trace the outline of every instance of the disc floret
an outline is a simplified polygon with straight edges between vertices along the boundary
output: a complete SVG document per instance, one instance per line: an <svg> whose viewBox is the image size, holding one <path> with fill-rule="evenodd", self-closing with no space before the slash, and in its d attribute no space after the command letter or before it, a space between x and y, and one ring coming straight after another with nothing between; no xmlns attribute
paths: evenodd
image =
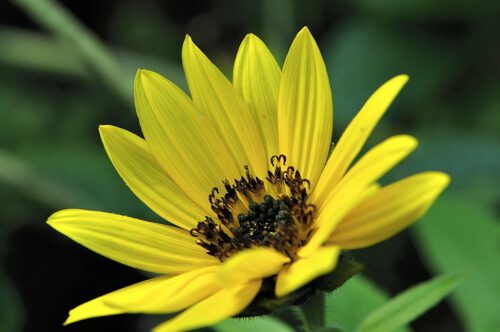
<svg viewBox="0 0 500 332"><path fill-rule="evenodd" d="M204 221L198 222L197 227L191 230L191 235L197 237L197 243L207 250L208 254L216 257L223 261L237 252L252 247L271 247L295 260L297 249L307 241L311 231L310 227L314 218L315 206L306 202L309 195L309 181L302 178L298 170L291 166L286 167L286 158L283 154L271 157L271 164L274 169L268 172L265 182L251 174L249 167L245 166L245 175L231 185L228 180L222 181L226 192L222 194L214 187L208 199L215 216L207 216Z"/></svg>

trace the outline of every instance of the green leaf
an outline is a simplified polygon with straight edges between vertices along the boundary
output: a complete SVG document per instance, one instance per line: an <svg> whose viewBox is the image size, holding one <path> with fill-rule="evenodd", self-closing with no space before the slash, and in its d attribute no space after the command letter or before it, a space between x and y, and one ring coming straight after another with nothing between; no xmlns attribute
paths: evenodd
<svg viewBox="0 0 500 332"><path fill-rule="evenodd" d="M357 330L359 332L389 332L394 330L409 323L432 307L454 290L462 278L463 274L447 274L435 278L429 281L422 283L407 290L396 297L373 312L362 322Z"/></svg>
<svg viewBox="0 0 500 332"><path fill-rule="evenodd" d="M492 331L500 331L500 322L498 314L498 300L500 296L500 265L498 261L499 253L500 225L492 207L476 201L478 193L460 195L450 192L441 198L429 212L425 218L416 224L414 229L420 253L432 270L438 273L442 271L474 269L452 296L454 307L458 311L467 331L473 332ZM483 182L483 190L488 191L494 190L496 182L489 176L490 183ZM498 188L494 197L498 197Z"/></svg>
<svg viewBox="0 0 500 332"><path fill-rule="evenodd" d="M370 281L362 276L359 275L352 278L344 285L326 297L326 322L328 327L340 327L346 331L354 331L361 321L370 313L387 302L388 298L387 294ZM408 332L408 328L399 328L398 332Z"/></svg>
<svg viewBox="0 0 500 332"><path fill-rule="evenodd" d="M222 322L212 327L211 328L218 332L232 332L236 331L241 332L267 331L280 332L293 332L294 330L289 326L282 322L277 319L267 316L265 317L246 318L234 319L229 319Z"/></svg>

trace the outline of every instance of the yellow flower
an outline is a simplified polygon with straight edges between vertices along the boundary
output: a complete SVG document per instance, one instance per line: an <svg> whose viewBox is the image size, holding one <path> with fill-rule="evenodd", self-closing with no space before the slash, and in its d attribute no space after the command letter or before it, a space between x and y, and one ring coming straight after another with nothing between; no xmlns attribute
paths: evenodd
<svg viewBox="0 0 500 332"><path fill-rule="evenodd" d="M248 35L241 44L235 61L233 83L226 78L187 37L183 45L182 58L191 95L191 99L171 82L154 72L139 69L135 82L135 99L138 116L145 139L119 128L107 125L100 127L101 136L111 161L128 186L147 206L176 226L169 226L109 213L73 209L56 212L47 222L60 232L92 250L119 262L160 276L99 297L71 310L66 324L92 317L126 313L182 313L157 327L155 331L185 330L210 325L240 313L263 291L263 281L273 297L283 297L335 269L341 250L367 247L392 236L422 216L449 182L449 176L439 172L420 173L382 187L376 182L417 147L417 139L406 135L394 136L377 145L352 164L376 124L408 79L404 74L385 83L372 95L349 125L328 158L333 126L333 107L328 75L319 50L308 29L304 28L295 36L282 70L262 41L253 35Z"/></svg>

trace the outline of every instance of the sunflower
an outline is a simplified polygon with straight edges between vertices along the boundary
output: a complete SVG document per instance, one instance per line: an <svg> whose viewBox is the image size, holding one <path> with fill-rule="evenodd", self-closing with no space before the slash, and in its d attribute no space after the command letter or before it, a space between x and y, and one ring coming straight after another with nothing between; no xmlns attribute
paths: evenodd
<svg viewBox="0 0 500 332"><path fill-rule="evenodd" d="M384 84L367 100L330 153L333 124L333 106L328 75L320 52L308 29L304 28L295 37L281 69L262 41L250 33L243 41L236 56L232 84L196 46L188 35L183 45L182 58L191 97L159 74L145 70L138 70L134 86L135 104L144 139L122 129L107 125L99 128L105 148L114 166L129 188L151 209L174 226L154 223L111 213L72 209L56 212L47 222L57 230L93 251L129 266L160 275L153 278L96 298L71 310L65 324L93 317L127 313L181 313L156 327L154 331L176 331L208 326L241 313L264 291L276 299L285 297L335 269L342 251L367 247L392 236L422 216L449 183L449 176L439 172L426 172L414 175L382 187L376 182L417 147L416 139L407 135L394 136L375 146L353 163L375 126L408 79L405 75L396 76Z"/></svg>

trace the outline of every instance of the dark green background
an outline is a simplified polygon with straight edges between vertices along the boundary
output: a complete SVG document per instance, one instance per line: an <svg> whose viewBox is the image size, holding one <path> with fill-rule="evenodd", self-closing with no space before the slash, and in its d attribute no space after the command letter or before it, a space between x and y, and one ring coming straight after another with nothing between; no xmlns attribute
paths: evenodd
<svg viewBox="0 0 500 332"><path fill-rule="evenodd" d="M335 110L335 140L371 93L382 83L396 74L408 73L411 80L376 130L368 145L394 134L409 133L419 138L420 148L388 176L386 182L422 170L441 170L452 175L452 185L424 219L408 231L374 247L352 254L367 265L364 273L391 295L436 274L466 269L471 273L449 299L416 321L411 327L416 331L500 331L498 304L500 297L500 224L500 82L499 1L433 1L359 0L350 2L265 0L257 1L153 1L130 1L61 1L71 12L101 40L118 61L118 72L124 88L118 92L97 68L82 57L77 47L46 28L23 11L22 1L0 1L0 254L3 260L0 275L0 331L58 331L68 309L93 297L144 278L137 272L95 255L66 239L43 223L53 211L68 207L88 208L121 213L152 220L159 220L130 193L112 167L100 143L97 128L98 124L112 124L140 133L131 98L133 75L138 67L158 71L185 88L180 61L180 50L185 34L189 33L200 47L229 77L238 45L248 31L257 34L266 42L281 64L292 38L302 26L307 25L319 43L330 74ZM152 325L151 318L129 316L94 320L69 326L65 331L138 331Z"/></svg>

